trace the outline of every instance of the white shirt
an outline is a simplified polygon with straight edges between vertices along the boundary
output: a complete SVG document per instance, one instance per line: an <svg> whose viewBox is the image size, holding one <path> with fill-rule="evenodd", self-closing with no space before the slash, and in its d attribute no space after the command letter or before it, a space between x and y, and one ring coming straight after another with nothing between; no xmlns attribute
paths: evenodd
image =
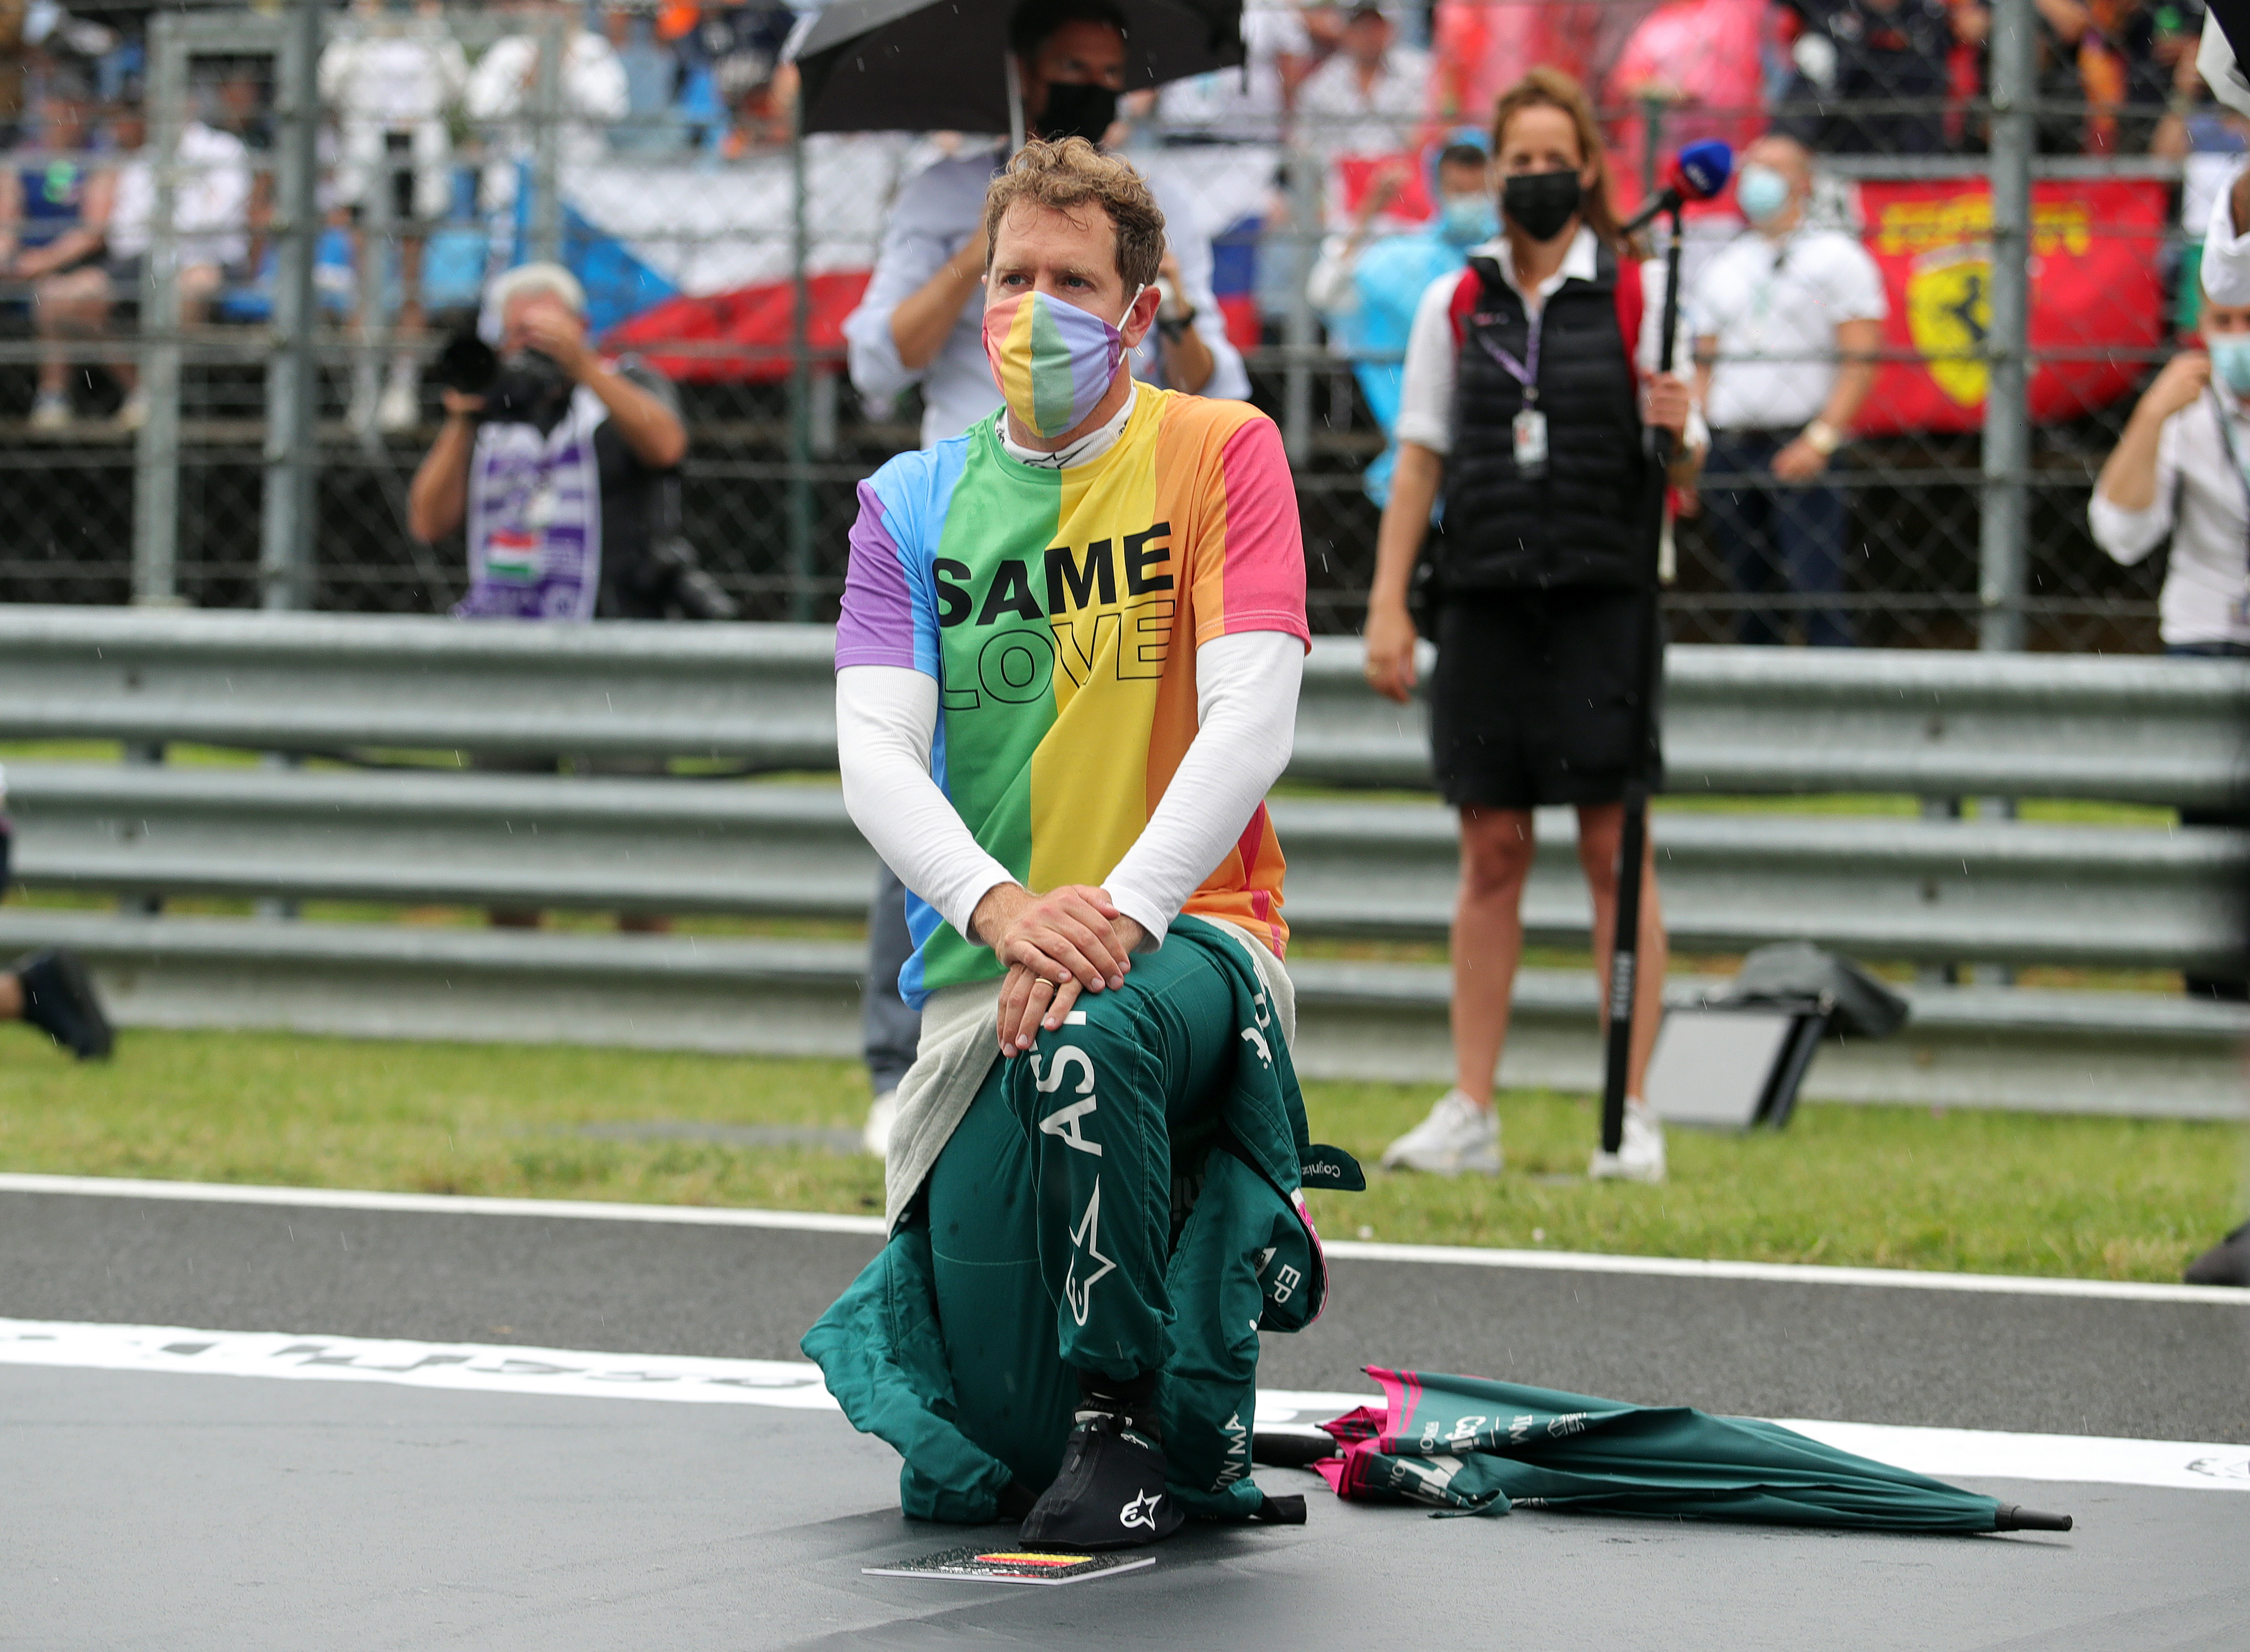
<svg viewBox="0 0 2250 1652"><path fill-rule="evenodd" d="M1300 88L1297 101L1300 130L1305 141L1325 158L1341 155L1390 155L1408 149L1426 107L1431 63L1428 52L1394 44L1386 52L1381 72L1363 92L1356 62L1345 52L1337 52L1315 70Z"/></svg>
<svg viewBox="0 0 2250 1652"><path fill-rule="evenodd" d="M1418 444L1442 456L1450 453L1453 434L1454 392L1458 358L1450 312L1453 295L1464 272L1452 272L1435 279L1423 293L1416 311L1406 348L1396 440ZM1525 293L1516 280L1505 234L1470 250L1470 258L1490 257L1497 262L1504 279L1536 317L1546 301L1568 279L1594 280L1598 274L1598 240L1592 230L1582 225L1558 269L1531 293ZM1635 354L1643 372L1651 372L1659 358L1657 345L1662 328L1663 266L1653 259L1643 265L1644 314ZM1684 314L1675 335L1675 362L1682 368L1688 361L1688 328ZM1690 448L1704 444L1701 422L1691 416L1686 444Z"/></svg>
<svg viewBox="0 0 2250 1652"><path fill-rule="evenodd" d="M183 267L208 265L224 266L240 262L247 254L248 213L252 188L247 148L238 137L192 120L181 129L176 155L180 172L176 181L174 222L178 263ZM120 164L106 237L109 256L121 260L142 257L150 247L156 184L152 163L145 149Z"/></svg>
<svg viewBox="0 0 2250 1652"><path fill-rule="evenodd" d="M972 294L937 354L922 370L908 369L900 359L891 327L893 312L982 230L984 201L997 156L991 148L938 160L904 183L892 210L871 279L860 303L843 324L852 384L864 398L886 402L920 382L925 404L921 438L925 448L963 432L1002 404L982 342L982 308ZM1209 234L1191 203L1177 199L1159 179L1150 184L1166 219L1168 243L1181 271L1184 296L1197 313L1193 326L1214 357L1214 370L1201 394L1216 399L1248 399L1250 382L1240 355L1226 337L1225 319L1211 290L1212 259ZM1163 385L1159 334L1153 328L1132 357L1135 378Z"/></svg>
<svg viewBox="0 0 2250 1652"><path fill-rule="evenodd" d="M517 162L532 156L536 144L530 123L520 118L535 96L539 41L531 36L511 36L496 42L483 56L468 79L463 101L471 120L492 125L494 157L485 168L482 200L489 210L514 203ZM573 30L564 48L559 97L565 118L558 134L558 154L564 162L582 165L607 157L607 129L630 114L630 90L625 65L605 38L583 28Z"/></svg>
<svg viewBox="0 0 2250 1652"><path fill-rule="evenodd" d="M321 93L347 120L400 130L441 119L468 77L464 53L441 25L418 18L405 29L383 28L343 34L325 47L317 70Z"/></svg>
<svg viewBox="0 0 2250 1652"><path fill-rule="evenodd" d="M1694 333L1716 340L1716 356L1704 413L1715 430L1796 430L1820 415L1839 373L1835 328L1848 321L1886 319L1888 310L1880 267L1860 243L1833 230L1798 229L1777 242L1748 231L1713 257L1688 291Z"/></svg>
<svg viewBox="0 0 2250 1652"><path fill-rule="evenodd" d="M2160 600L2160 634L2165 644L2250 644L2250 614L2246 614L2246 591L2250 591L2250 566L2246 566L2246 547L2250 547L2250 484L2233 469L2222 438L2213 396L2226 405L2237 453L2250 461L2250 421L2240 401L2215 383L2212 393L2169 417L2159 434L2154 501L2143 511L2123 510L2095 489L2088 506L2088 521L2095 542L2121 565L2136 565L2171 534L2171 546Z"/></svg>
<svg viewBox="0 0 2250 1652"><path fill-rule="evenodd" d="M2230 307L2250 305L2250 234L2238 234L2233 218L2231 194L2232 175L2215 191L2200 265L2200 278L2205 295L2213 303Z"/></svg>
<svg viewBox="0 0 2250 1652"><path fill-rule="evenodd" d="M1156 127L1166 134L1193 134L1230 142L1273 144L1280 141L1285 113L1280 58L1309 56L1310 44L1295 6L1253 1L1244 8L1240 23L1246 59L1245 68L1214 71L1167 84L1158 94Z"/></svg>

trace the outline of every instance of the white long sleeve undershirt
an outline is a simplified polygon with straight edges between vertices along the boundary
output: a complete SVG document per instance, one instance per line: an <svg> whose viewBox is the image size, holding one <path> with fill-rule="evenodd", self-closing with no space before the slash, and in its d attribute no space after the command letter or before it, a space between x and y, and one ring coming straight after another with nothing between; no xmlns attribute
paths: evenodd
<svg viewBox="0 0 2250 1652"><path fill-rule="evenodd" d="M1290 756L1305 648L1295 637L1279 631L1250 631L1216 637L1196 650L1198 731L1141 835L1102 883L1114 904L1147 931L1149 946L1158 946L1188 898L1234 845ZM994 886L1016 881L1011 871L980 846L929 773L929 758L939 707L936 679L908 667L859 665L837 672L839 757L846 809L867 841L898 876L967 939L976 905Z"/></svg>

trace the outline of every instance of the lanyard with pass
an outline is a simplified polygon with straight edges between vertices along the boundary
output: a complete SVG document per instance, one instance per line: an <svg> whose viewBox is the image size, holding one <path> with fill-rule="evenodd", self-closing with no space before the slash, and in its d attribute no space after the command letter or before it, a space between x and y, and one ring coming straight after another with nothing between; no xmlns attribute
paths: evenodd
<svg viewBox="0 0 2250 1652"><path fill-rule="evenodd" d="M1543 310L1531 311L1528 305L1529 329L1525 357L1522 361L1480 332L1477 339L1492 358L1524 388L1524 405L1513 420L1514 455L1519 472L1528 477L1543 476L1549 458L1547 417L1537 406L1538 390L1537 381Z"/></svg>
<svg viewBox="0 0 2250 1652"><path fill-rule="evenodd" d="M2244 491L2247 521L2250 521L2250 471L2245 470L2232 427L2232 418L2222 398L2213 390L2205 389L2229 465ZM2250 627L2250 538L2246 539L2246 589L2238 593L2230 607L2230 617L2238 628Z"/></svg>

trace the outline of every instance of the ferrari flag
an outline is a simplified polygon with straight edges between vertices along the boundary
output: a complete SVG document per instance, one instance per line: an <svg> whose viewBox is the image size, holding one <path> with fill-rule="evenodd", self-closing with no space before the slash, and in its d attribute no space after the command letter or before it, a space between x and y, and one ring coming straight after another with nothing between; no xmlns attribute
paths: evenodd
<svg viewBox="0 0 2250 1652"><path fill-rule="evenodd" d="M2033 184L2030 326L2030 416L2040 423L2067 421L2131 393L2163 335L2164 306L2157 258L2168 224L2166 187L2155 180L2057 181ZM1860 187L1867 247L1883 271L1891 313L1886 326L1887 362L1855 424L1861 434L1883 435L1914 430L1970 431L1981 427L1989 375L1991 199L1987 182L1978 179L1936 182L1866 182Z"/></svg>

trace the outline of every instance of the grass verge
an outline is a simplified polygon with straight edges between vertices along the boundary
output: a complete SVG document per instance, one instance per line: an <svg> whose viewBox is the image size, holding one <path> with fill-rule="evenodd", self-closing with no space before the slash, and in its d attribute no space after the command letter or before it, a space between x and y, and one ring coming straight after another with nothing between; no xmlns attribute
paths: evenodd
<svg viewBox="0 0 2250 1652"><path fill-rule="evenodd" d="M0 1169L62 1174L859 1212L880 1208L881 1173L872 1160L808 1144L747 1146L680 1134L636 1139L637 1125L857 1128L865 1105L865 1079L855 1063L601 1050L352 1041L273 1034L141 1031L128 1034L114 1064L75 1066L15 1032L0 1043ZM2241 1132L2219 1125L1886 1107L1803 1106L1786 1132L1743 1138L1671 1132L1672 1181L1655 1188L1580 1180L1595 1125L1589 1098L1519 1091L1503 1100L1508 1174L1455 1181L1372 1172L1367 1194L1315 1195L1315 1217L1329 1237L2166 1281L2237 1218L2244 1165ZM1306 1088L1315 1135L1373 1160L1428 1105L1432 1087L1315 1082Z"/></svg>

